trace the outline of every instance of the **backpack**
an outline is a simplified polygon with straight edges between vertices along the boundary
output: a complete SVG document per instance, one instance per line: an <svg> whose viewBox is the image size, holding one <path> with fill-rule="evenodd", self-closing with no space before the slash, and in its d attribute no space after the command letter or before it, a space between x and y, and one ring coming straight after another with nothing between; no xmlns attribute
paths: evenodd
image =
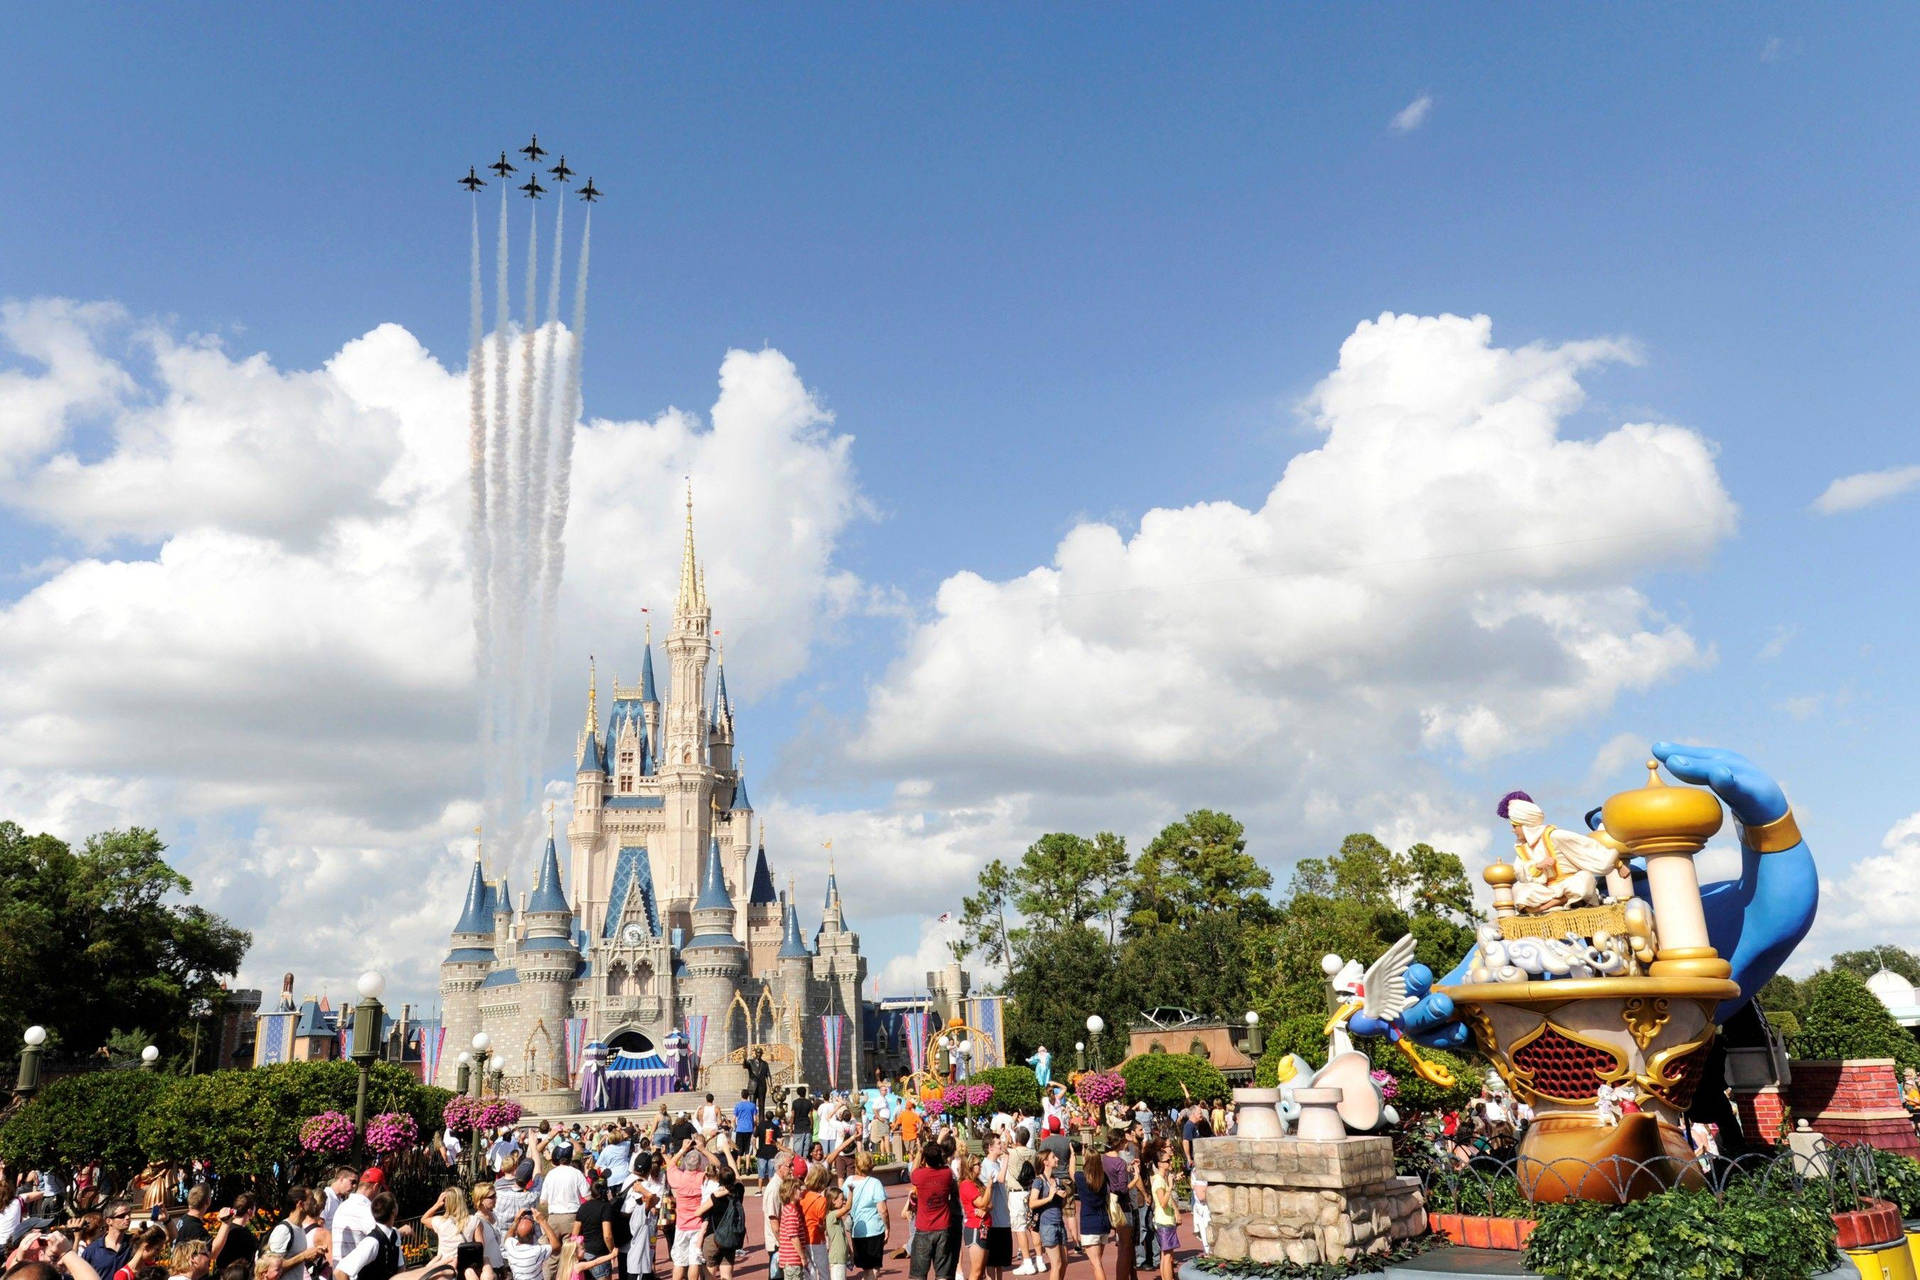
<svg viewBox="0 0 1920 1280"><path fill-rule="evenodd" d="M376 1226L371 1235L377 1242L376 1254L359 1272L358 1280L389 1280L404 1268L398 1238L391 1228Z"/></svg>
<svg viewBox="0 0 1920 1280"><path fill-rule="evenodd" d="M745 1212L741 1196L737 1190L725 1197L718 1206L712 1226L712 1238L716 1246L724 1250L736 1250L744 1246L746 1234Z"/></svg>

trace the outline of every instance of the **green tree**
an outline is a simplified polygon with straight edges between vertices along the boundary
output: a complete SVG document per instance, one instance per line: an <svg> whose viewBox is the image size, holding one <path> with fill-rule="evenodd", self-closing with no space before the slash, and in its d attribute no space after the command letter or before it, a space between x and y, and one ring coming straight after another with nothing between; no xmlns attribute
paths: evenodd
<svg viewBox="0 0 1920 1280"><path fill-rule="evenodd" d="M1260 1003L1263 973L1272 965L1275 949L1272 926L1251 922L1234 913L1219 913L1201 917L1185 928L1157 928L1130 938L1119 955L1115 986L1137 1010L1174 1005L1233 1022Z"/></svg>
<svg viewBox="0 0 1920 1280"><path fill-rule="evenodd" d="M1821 971L1804 984L1806 1000L1802 1029L1793 1044L1794 1056L1806 1059L1892 1058L1899 1067L1920 1067L1920 1042L1898 1024L1857 974L1848 969Z"/></svg>
<svg viewBox="0 0 1920 1280"><path fill-rule="evenodd" d="M0 823L0 977L0 1034L15 1044L23 1027L40 1022L67 1054L87 1054L106 1044L116 1030L147 1027L169 1057L183 1052L194 1002L215 998L222 978L234 974L252 938L203 907L175 900L191 893L191 883L163 860L165 846L150 828L91 835L77 852L51 835L28 836L16 823Z"/></svg>
<svg viewBox="0 0 1920 1280"><path fill-rule="evenodd" d="M1136 936L1159 927L1185 928L1210 913L1233 912L1253 922L1270 921L1276 913L1265 892L1272 887L1272 875L1247 852L1243 825L1227 814L1201 809L1164 828L1144 850L1136 864L1129 896L1128 932Z"/></svg>
<svg viewBox="0 0 1920 1280"><path fill-rule="evenodd" d="M1757 997L1760 1006L1777 1025L1775 1015L1784 1013L1797 1020L1805 1013L1805 995L1801 984L1785 974L1777 974L1762 987Z"/></svg>
<svg viewBox="0 0 1920 1280"><path fill-rule="evenodd" d="M1004 988L1008 998L1006 1037L1010 1060L1022 1060L1043 1044L1066 1061L1074 1043L1088 1040L1084 1020L1097 1012L1106 1024L1098 1049L1101 1062L1111 1065L1124 1054L1126 1028L1138 1013L1139 1004L1116 983L1115 953L1102 934L1082 924L1059 929L1024 931L1016 941Z"/></svg>
<svg viewBox="0 0 1920 1280"><path fill-rule="evenodd" d="M1884 968L1896 973L1912 983L1920 986L1920 956L1905 948L1890 944L1885 944L1871 948L1835 953L1830 962L1832 968L1850 971L1865 979Z"/></svg>
<svg viewBox="0 0 1920 1280"><path fill-rule="evenodd" d="M1049 833L1027 848L1011 878L1011 903L1031 925L1053 930L1098 919L1108 922L1109 943L1113 942L1113 921L1124 898L1129 871L1124 839L1105 831L1089 838L1067 833Z"/></svg>
<svg viewBox="0 0 1920 1280"><path fill-rule="evenodd" d="M1015 890L1014 876L1001 860L995 859L982 870L977 880L978 892L963 898L960 935L954 946L955 960L963 962L977 949L986 965L993 967L1008 966L1012 963L1013 943L1006 920Z"/></svg>

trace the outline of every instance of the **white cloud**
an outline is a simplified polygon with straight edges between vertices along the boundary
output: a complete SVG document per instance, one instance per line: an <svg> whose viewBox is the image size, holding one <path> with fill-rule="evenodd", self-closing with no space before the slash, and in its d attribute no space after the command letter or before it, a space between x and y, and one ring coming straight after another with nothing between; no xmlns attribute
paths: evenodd
<svg viewBox="0 0 1920 1280"><path fill-rule="evenodd" d="M1920 464L1854 474L1835 479L1813 502L1812 508L1821 515L1832 515L1855 511L1892 499L1920 486Z"/></svg>
<svg viewBox="0 0 1920 1280"><path fill-rule="evenodd" d="M1621 732L1612 736L1597 750L1587 775L1588 787L1614 784L1623 776L1632 776L1634 767L1648 758L1652 739L1647 735L1631 732Z"/></svg>
<svg viewBox="0 0 1920 1280"><path fill-rule="evenodd" d="M1389 126L1393 131L1404 133L1418 129L1425 123L1434 105L1434 99L1431 94L1423 93L1405 106L1391 118Z"/></svg>
<svg viewBox="0 0 1920 1280"><path fill-rule="evenodd" d="M1764 41L1760 51L1759 58L1764 63L1776 63L1780 61L1786 56L1788 51L1786 41L1781 37L1776 35L1769 37Z"/></svg>
<svg viewBox="0 0 1920 1280"><path fill-rule="evenodd" d="M1799 949L1802 956L1823 957L1840 948L1905 937L1920 914L1920 811L1893 823L1881 841L1882 852L1862 858L1837 879L1821 878L1821 908L1816 929L1817 937Z"/></svg>
<svg viewBox="0 0 1920 1280"><path fill-rule="evenodd" d="M1771 633L1756 654L1755 662L1770 662L1778 659L1799 633L1800 628L1796 624L1775 624Z"/></svg>
<svg viewBox="0 0 1920 1280"><path fill-rule="evenodd" d="M914 812L1025 797L1032 825L1008 833L995 855L1015 854L1039 829L1111 827L1139 840L1185 809L1215 803L1247 822L1254 850L1271 863L1324 848L1342 832L1375 827L1393 843L1432 839L1478 859L1491 844L1488 818L1453 797L1442 767L1552 740L1603 713L1622 691L1644 688L1711 657L1685 628L1662 617L1632 583L1653 567L1698 561L1732 530L1736 516L1705 439L1682 427L1628 423L1588 439L1562 436L1562 423L1583 403L1580 374L1602 362L1632 359L1632 347L1614 340L1497 348L1486 318L1387 316L1359 325L1304 408L1323 443L1293 458L1256 509L1220 501L1146 511L1131 535L1105 522L1083 521L1060 539L1050 563L998 582L964 570L949 577L874 689L845 753L877 777L917 779Z"/></svg>
<svg viewBox="0 0 1920 1280"><path fill-rule="evenodd" d="M387 324L350 343L318 370L288 370L149 327L123 342L128 319L115 307L45 300L0 307L0 345L24 367L0 371L0 502L96 550L47 565L46 577L0 608L0 797L63 837L132 822L158 826L211 905L258 932L245 977L270 986L290 966L307 986L344 988L367 958L384 954L397 979L428 982L463 885L455 849L473 823L468 800L477 778L472 628L464 559L466 389L404 330ZM701 548L738 698L748 701L804 667L809 646L863 587L832 561L840 533L861 511L849 449L781 354L728 352L710 425L678 410L649 421L594 419L578 435L550 761L567 768L587 649L637 675L641 603L667 608L678 557L682 474L695 477ZM151 550L100 552L104 542L130 540Z"/></svg>
<svg viewBox="0 0 1920 1280"><path fill-rule="evenodd" d="M926 974L940 969L952 961L952 944L960 938L962 931L957 916L950 914L945 921L934 915L922 921L917 944L914 950L895 955L879 971L875 987L881 995L917 992L926 989ZM985 973L976 957L969 964L977 983L997 981L1000 975Z"/></svg>

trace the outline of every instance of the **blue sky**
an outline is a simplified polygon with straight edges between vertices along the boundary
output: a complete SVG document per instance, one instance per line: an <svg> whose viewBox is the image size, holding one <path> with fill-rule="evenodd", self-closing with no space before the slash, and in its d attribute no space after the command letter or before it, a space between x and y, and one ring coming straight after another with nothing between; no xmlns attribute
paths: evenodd
<svg viewBox="0 0 1920 1280"><path fill-rule="evenodd" d="M1141 839L1168 815L1205 802L1253 816L1257 849L1279 869L1347 826L1395 823L1397 776L1436 835L1455 836L1512 785L1592 804L1631 772L1596 773L1595 754L1623 735L1688 737L1744 749L1785 778L1830 876L1870 856L1875 877L1920 869L1920 839L1889 834L1919 808L1909 731L1919 702L1909 559L1920 525L1920 489L1828 516L1811 505L1836 477L1914 465L1916 243L1911 8L1862 5L1837 14L1760 6L1535 12L1495 8L1113 10L1009 7L464 10L47 9L14 15L0 107L14 124L15 179L0 190L0 298L117 302L126 321L310 371L383 322L400 325L449 369L464 362L467 204L452 179L532 131L609 193L597 216L584 403L590 417L652 421L669 405L707 415L724 353L777 349L845 436L855 503L810 571L857 578L861 603L759 619L793 646L743 687L756 795L795 836L831 838L853 860L923 820L993 812L977 840L941 847L957 870L1054 824L1114 825ZM1490 317L1498 349L1626 338L1639 360L1583 363L1561 438L1596 439L1624 423L1668 423L1705 441L1738 523L1680 520L1656 539L1698 545L1569 570L1560 587L1633 589L1696 649L1653 680L1587 696L1485 752L1402 736L1314 743L1316 757L1365 752L1343 798L1336 764L1285 800L1321 721L1279 723L1288 751L1186 776L1071 748L1039 752L970 732L949 752L887 735L879 708L912 709L916 644L938 647L934 594L957 573L1003 585L1047 564L1082 521L1108 522L1130 539L1148 512L1216 502L1259 509L1290 458L1324 439L1300 411L1361 323L1388 313ZM214 743L149 799L184 860L238 914L272 897L216 870L251 839L257 880L352 847L375 860L461 831L459 815L424 818L425 791L331 843L297 835L357 813L350 774L324 795L224 786L249 760ZM52 823L134 819L151 777L19 697L9 771L17 812ZM161 557L166 528L91 539L31 500L22 463L0 516L11 603L91 556L118 563ZM11 616L15 670L44 671L66 715L100 733L125 697L67 671ZM856 903L876 962L916 947L931 900L896 894L879 863ZM388 698L350 722L395 743L424 718L444 750L463 701L432 678L425 709ZM1823 915L1821 942L1896 940L1903 916L1867 897ZM65 413L63 443L83 464L111 456L126 412L82 404ZM325 949L293 949L268 927L258 963L340 977ZM1525 521L1442 552L1487 555L1536 538ZM1576 483L1540 540L1581 536ZM196 722L191 677L156 727ZM559 771L578 715L571 702L554 715ZM1262 615L1247 615L1245 657L1260 654ZM156 375L105 338L149 392ZM658 539L626 554L671 565ZM6 349L0 365L36 375L36 362ZM36 811L37 796L88 797Z"/></svg>

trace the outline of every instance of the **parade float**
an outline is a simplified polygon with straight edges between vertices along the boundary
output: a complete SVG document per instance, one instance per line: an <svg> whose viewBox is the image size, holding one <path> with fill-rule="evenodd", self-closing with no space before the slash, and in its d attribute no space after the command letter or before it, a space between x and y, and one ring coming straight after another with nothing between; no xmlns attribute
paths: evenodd
<svg viewBox="0 0 1920 1280"><path fill-rule="evenodd" d="M1321 1266L1386 1254L1427 1227L1418 1181L1395 1174L1390 1139L1374 1131L1385 1115L1339 1035L1385 1036L1425 1073L1416 1045L1455 1049L1476 1043L1513 1097L1534 1110L1514 1163L1520 1194L1536 1205L1582 1200L1621 1204L1701 1182L1684 1115L1705 1080L1717 1028L1766 983L1809 930L1819 895L1813 861L1778 783L1744 757L1724 750L1655 743L1644 785L1619 792L1588 813L1584 831L1555 827L1526 792L1510 792L1497 807L1515 835L1514 857L1486 869L1493 904L1468 955L1438 983L1405 938L1365 969L1329 956L1327 974L1343 1002L1327 1027L1335 1040L1324 1068L1286 1063L1278 1090L1241 1092L1241 1134L1195 1142L1196 1180L1205 1182L1220 1269L1236 1264ZM1725 824L1729 811L1737 824L1742 859L1738 878L1703 887L1693 861ZM1248 1104L1278 1113L1247 1126Z"/></svg>

